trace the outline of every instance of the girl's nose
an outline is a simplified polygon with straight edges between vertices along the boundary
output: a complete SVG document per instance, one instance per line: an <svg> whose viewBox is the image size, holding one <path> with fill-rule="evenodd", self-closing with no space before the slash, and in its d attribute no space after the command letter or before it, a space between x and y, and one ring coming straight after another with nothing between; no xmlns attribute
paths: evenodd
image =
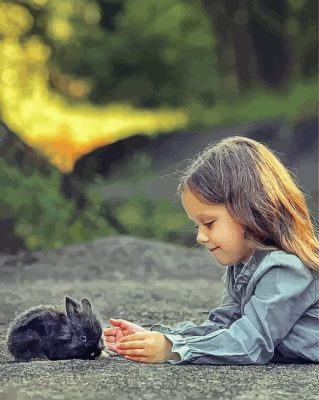
<svg viewBox="0 0 319 400"><path fill-rule="evenodd" d="M197 237L196 239L199 244L202 244L208 241L209 241L209 239L206 235L199 231L198 232Z"/></svg>

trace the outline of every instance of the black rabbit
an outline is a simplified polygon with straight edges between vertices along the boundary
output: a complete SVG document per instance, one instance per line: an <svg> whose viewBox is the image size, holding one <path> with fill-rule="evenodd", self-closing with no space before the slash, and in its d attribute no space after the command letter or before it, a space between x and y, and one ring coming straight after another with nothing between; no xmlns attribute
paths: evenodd
<svg viewBox="0 0 319 400"><path fill-rule="evenodd" d="M62 307L47 305L40 305L36 307L32 307L18 315L9 325L6 341L9 352L13 355L16 361L29 361L36 358L55 360L76 359L94 359L100 356L104 346L102 336L102 326L92 311L91 304L89 300L85 298L81 299L82 306L69 296L65 296L65 313Z"/></svg>

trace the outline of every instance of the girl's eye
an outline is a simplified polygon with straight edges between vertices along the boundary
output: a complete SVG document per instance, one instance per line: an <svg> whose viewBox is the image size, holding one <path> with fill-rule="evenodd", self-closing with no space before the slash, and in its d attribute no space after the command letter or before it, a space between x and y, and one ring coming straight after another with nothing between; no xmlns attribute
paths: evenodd
<svg viewBox="0 0 319 400"><path fill-rule="evenodd" d="M213 221L205 224L204 225L209 227L216 221ZM196 225L195 224L194 229L197 229L198 227L198 225Z"/></svg>

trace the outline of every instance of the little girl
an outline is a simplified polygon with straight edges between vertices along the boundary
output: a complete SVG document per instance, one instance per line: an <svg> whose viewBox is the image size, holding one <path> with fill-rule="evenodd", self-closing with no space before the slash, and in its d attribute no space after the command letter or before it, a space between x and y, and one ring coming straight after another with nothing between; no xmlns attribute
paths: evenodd
<svg viewBox="0 0 319 400"><path fill-rule="evenodd" d="M187 320L172 327L159 324L152 325L149 331L133 323L123 320L109 319L113 327L104 329L104 340L106 347L134 361L150 363L193 364L265 364L270 361L277 362L319 362L319 245L303 195L290 173L266 145L245 137L234 136L211 144L194 158L183 173L178 188L183 207L189 218L197 224L197 240L226 270L223 279L225 287L220 305L209 313L208 319L199 325Z"/></svg>

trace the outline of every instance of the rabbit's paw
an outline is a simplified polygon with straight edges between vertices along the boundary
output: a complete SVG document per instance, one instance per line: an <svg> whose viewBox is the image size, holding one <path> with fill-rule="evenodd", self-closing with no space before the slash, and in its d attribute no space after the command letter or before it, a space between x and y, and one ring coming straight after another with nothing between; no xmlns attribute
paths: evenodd
<svg viewBox="0 0 319 400"><path fill-rule="evenodd" d="M108 358L116 356L120 356L119 354L111 350L104 348L106 349L103 349L101 353L100 358Z"/></svg>

